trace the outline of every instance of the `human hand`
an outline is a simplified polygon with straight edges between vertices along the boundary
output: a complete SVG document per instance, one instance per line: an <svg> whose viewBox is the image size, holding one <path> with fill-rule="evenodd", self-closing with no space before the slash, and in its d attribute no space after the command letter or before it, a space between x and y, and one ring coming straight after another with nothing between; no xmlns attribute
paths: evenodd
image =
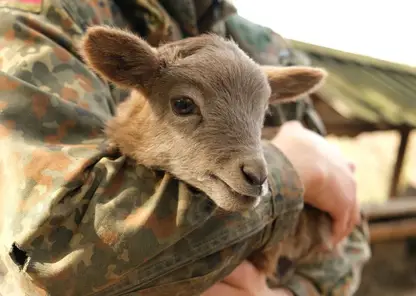
<svg viewBox="0 0 416 296"><path fill-rule="evenodd" d="M271 290L267 285L266 280L266 276L255 268L249 261L243 261L232 273L219 282L214 285L202 294L201 296L293 296L292 292L284 288Z"/></svg>
<svg viewBox="0 0 416 296"><path fill-rule="evenodd" d="M354 177L354 173L355 167L351 162L347 161L336 146L331 144L319 135L303 127L299 122L293 121L283 124L277 135L271 142L280 149L292 163L299 175L305 187L305 202L317 208L330 214L333 220L333 243L336 244L351 232L356 224L360 222L360 216L359 205L356 196L356 183Z"/></svg>

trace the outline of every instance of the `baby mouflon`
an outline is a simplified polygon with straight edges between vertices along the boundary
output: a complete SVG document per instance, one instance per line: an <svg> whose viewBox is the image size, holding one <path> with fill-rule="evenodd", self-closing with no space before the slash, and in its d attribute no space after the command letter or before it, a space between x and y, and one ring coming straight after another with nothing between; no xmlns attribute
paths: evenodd
<svg viewBox="0 0 416 296"><path fill-rule="evenodd" d="M87 65L102 77L118 86L132 90L130 97L118 106L117 113L107 124L106 134L110 142L124 154L145 166L166 171L205 193L222 209L230 211L242 211L249 210L257 205L263 196L268 194L268 172L261 144L261 133L266 112L270 103L294 99L318 89L326 78L326 71L317 68L296 66L292 67L260 66L251 59L233 42L211 34L203 35L165 44L155 48L139 37L127 31L103 26L95 26L88 29L81 43L81 53ZM294 234L272 249L255 251L249 258L256 266L273 278L279 257L283 255L294 259L311 255L313 247L319 247L330 239L330 220L324 213L306 206L301 214Z"/></svg>

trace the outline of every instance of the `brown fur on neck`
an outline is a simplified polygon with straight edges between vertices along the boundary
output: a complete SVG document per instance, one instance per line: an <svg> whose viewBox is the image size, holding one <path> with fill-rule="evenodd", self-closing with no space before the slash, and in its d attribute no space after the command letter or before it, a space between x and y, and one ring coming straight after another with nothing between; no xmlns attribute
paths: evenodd
<svg viewBox="0 0 416 296"><path fill-rule="evenodd" d="M117 111L117 115L107 123L105 131L109 140L111 145L115 146L119 149L126 155L134 159L143 165L151 167L155 160L146 158L142 159L141 155L147 155L146 150L153 148L146 144L146 137L155 137L146 126L157 124L157 119L154 118L152 112L149 111L150 107L145 97L145 95L133 90L130 95L129 99L119 105ZM139 126L140 132L137 131Z"/></svg>

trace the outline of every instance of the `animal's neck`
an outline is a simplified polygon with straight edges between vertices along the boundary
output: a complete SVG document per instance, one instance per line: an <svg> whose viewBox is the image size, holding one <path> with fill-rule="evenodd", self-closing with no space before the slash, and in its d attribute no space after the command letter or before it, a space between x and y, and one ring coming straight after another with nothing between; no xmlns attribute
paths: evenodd
<svg viewBox="0 0 416 296"><path fill-rule="evenodd" d="M118 147L122 153L131 157L136 158L135 156L139 150L146 149L144 146L144 139L149 136L148 133L149 129L148 127L151 123L150 108L145 97L137 91L132 91L128 99L119 105L117 109L117 114L113 118L109 120L105 131L110 143Z"/></svg>

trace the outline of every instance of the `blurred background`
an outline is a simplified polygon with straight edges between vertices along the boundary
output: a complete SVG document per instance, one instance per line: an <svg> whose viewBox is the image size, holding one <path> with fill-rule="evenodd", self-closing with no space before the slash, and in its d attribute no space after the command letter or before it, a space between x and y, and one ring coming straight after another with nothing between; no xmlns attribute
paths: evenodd
<svg viewBox="0 0 416 296"><path fill-rule="evenodd" d="M297 0L283 1L255 0L255 10L251 0L233 0L241 16L254 22L270 28L291 42L300 58L312 65L326 68L330 74L327 84L317 93L312 96L316 108L322 117L328 132L328 139L340 148L357 165L358 196L363 209L369 218L373 257L363 272L363 282L357 295L382 296L399 296L416 295L416 134L414 130L416 126L416 45L413 35L416 2L401 0L391 1L357 0L341 1L319 0Z"/></svg>

